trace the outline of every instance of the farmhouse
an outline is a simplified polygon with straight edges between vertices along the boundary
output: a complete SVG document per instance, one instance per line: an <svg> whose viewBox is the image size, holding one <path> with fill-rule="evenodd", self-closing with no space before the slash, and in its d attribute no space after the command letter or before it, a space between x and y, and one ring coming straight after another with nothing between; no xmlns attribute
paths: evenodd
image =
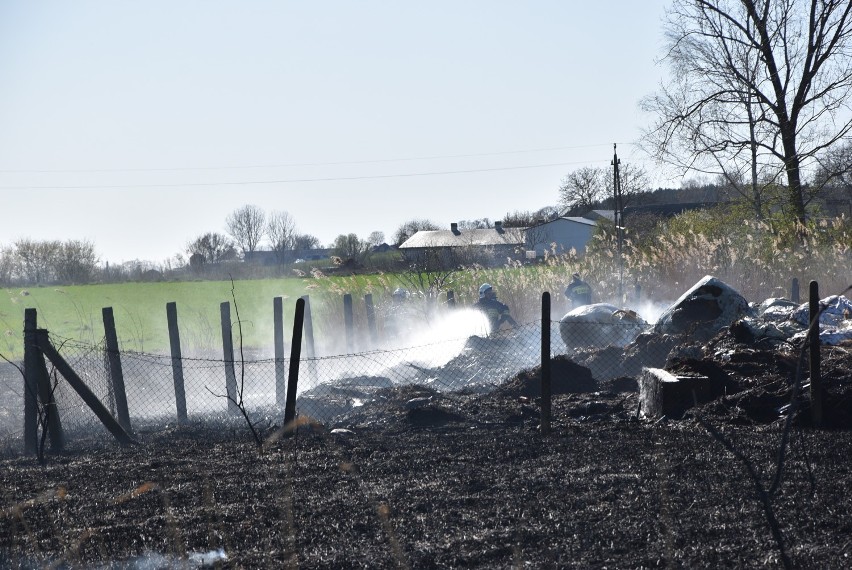
<svg viewBox="0 0 852 570"><path fill-rule="evenodd" d="M526 249L531 252L535 250L535 257L543 257L546 252L550 254L564 254L573 250L580 255L584 254L588 243L594 233L598 223L593 220L581 217L560 217L553 220L540 223L525 229L525 239Z"/></svg>
<svg viewBox="0 0 852 570"><path fill-rule="evenodd" d="M582 255L597 226L597 221L576 217L562 217L525 228L504 228L501 222L495 222L495 228L477 229L459 229L455 222L449 230L419 231L398 247L408 262L427 267L470 264L475 263L487 266L502 265L508 260L519 260L544 257L545 252L560 254L573 250Z"/></svg>
<svg viewBox="0 0 852 570"><path fill-rule="evenodd" d="M502 265L509 259L520 259L524 258L525 242L525 228L503 228L502 222L495 222L495 227L480 229L459 229L458 223L452 223L449 230L418 231L398 247L400 251L407 261L425 268L464 265L478 263L487 266Z"/></svg>

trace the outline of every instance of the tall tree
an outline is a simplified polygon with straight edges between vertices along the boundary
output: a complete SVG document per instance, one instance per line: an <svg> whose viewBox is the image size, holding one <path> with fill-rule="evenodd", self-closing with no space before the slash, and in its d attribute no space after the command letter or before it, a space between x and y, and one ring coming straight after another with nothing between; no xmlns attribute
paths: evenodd
<svg viewBox="0 0 852 570"><path fill-rule="evenodd" d="M187 245L186 251L191 257L191 264L193 256L196 260L200 255L204 263L217 263L232 260L237 257L236 250L233 243L225 235L215 232L208 232L196 238Z"/></svg>
<svg viewBox="0 0 852 570"><path fill-rule="evenodd" d="M227 216L226 221L226 227L228 232L243 254L256 251L258 245L263 237L266 230L266 216L262 209L253 205L244 205Z"/></svg>
<svg viewBox="0 0 852 570"><path fill-rule="evenodd" d="M315 236L310 234L297 234L294 238L294 249L297 251L302 251L319 248L321 245L320 239Z"/></svg>
<svg viewBox="0 0 852 570"><path fill-rule="evenodd" d="M269 241L271 249L275 253L279 263L283 263L285 259L285 251L296 250L296 241L297 231L295 221L291 215L285 211L276 211L271 213L267 221L266 228L266 235Z"/></svg>
<svg viewBox="0 0 852 570"><path fill-rule="evenodd" d="M57 257L62 246L61 242L54 240L38 241L26 238L17 240L14 244L16 257L18 261L19 273L26 282L33 284L47 283L53 280L56 276L55 270Z"/></svg>
<svg viewBox="0 0 852 570"><path fill-rule="evenodd" d="M393 240L395 245L400 245L413 235L419 231L425 231L438 230L439 226L433 221L426 219L413 219L403 223L403 224L398 227L394 234Z"/></svg>
<svg viewBox="0 0 852 570"><path fill-rule="evenodd" d="M493 223L488 217L483 218L468 220L460 220L456 223L459 230L488 229L495 227Z"/></svg>
<svg viewBox="0 0 852 570"><path fill-rule="evenodd" d="M367 241L370 245L375 247L380 245L385 242L385 235L383 231L374 231L369 234Z"/></svg>
<svg viewBox="0 0 852 570"><path fill-rule="evenodd" d="M545 206L534 211L514 211L506 213L502 219L502 224L504 228L518 227L523 228L530 227L543 222L551 221L559 217L560 213L560 208L553 206Z"/></svg>
<svg viewBox="0 0 852 570"><path fill-rule="evenodd" d="M801 174L819 154L834 145L852 130L852 119L849 115L852 77L852 2L847 0L675 0L666 18L666 56L674 79L657 94L643 101L643 107L658 116L645 135L651 151L661 160L680 167L724 174L732 181L739 179L752 180L751 194L759 210L758 178L771 178L773 169L786 178L790 214L803 221L809 196Z"/></svg>
<svg viewBox="0 0 852 570"><path fill-rule="evenodd" d="M56 253L55 262L55 271L57 279L64 283L89 283L95 275L98 259L94 244L86 240L68 240L63 242Z"/></svg>
<svg viewBox="0 0 852 570"><path fill-rule="evenodd" d="M15 273L16 262L14 249L8 246L0 246L0 285L7 286L11 284Z"/></svg>
<svg viewBox="0 0 852 570"><path fill-rule="evenodd" d="M635 165L631 163L624 162L619 164L619 176L620 180L623 206L634 205L638 200L639 195L648 193L650 185L650 180L644 168ZM605 172L605 199L614 198L614 178L612 170Z"/></svg>
<svg viewBox="0 0 852 570"><path fill-rule="evenodd" d="M334 254L344 259L357 259L368 250L369 246L367 242L360 239L353 233L348 234L340 234L335 240L332 247Z"/></svg>
<svg viewBox="0 0 852 570"><path fill-rule="evenodd" d="M565 210L577 210L590 207L595 203L606 198L606 170L596 167L581 167L568 174L561 180L559 190L559 203Z"/></svg>

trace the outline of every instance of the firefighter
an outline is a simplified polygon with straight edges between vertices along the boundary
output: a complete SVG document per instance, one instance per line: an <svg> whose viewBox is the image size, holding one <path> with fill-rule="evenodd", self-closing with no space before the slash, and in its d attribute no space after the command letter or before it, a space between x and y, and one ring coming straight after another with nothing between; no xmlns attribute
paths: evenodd
<svg viewBox="0 0 852 570"><path fill-rule="evenodd" d="M582 306L591 304L592 291L590 286L580 278L579 273L574 273L571 281L565 290L565 295L572 303L572 308L576 308Z"/></svg>
<svg viewBox="0 0 852 570"><path fill-rule="evenodd" d="M517 322L513 319L509 313L509 307L498 300L492 286L487 283L483 283L479 289L479 301L473 305L485 314L489 322L489 332L494 332L498 330L504 322L512 326L517 326Z"/></svg>

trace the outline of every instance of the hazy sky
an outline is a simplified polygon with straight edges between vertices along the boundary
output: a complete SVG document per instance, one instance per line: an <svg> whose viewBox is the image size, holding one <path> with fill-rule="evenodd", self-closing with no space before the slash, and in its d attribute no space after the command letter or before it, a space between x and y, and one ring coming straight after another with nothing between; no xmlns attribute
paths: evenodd
<svg viewBox="0 0 852 570"><path fill-rule="evenodd" d="M661 23L668 0L382 1L55 1L1 0L0 15L0 247L19 239L91 239L103 261L162 260L184 251L187 241L207 231L224 232L226 215L245 204L290 212L302 232L316 235L325 245L342 233L384 232L389 240L402 221L425 217L442 224L556 205L560 178L580 166L609 166L614 142L623 161L653 166L633 146L648 118L637 108L640 98L654 91L663 75Z"/></svg>

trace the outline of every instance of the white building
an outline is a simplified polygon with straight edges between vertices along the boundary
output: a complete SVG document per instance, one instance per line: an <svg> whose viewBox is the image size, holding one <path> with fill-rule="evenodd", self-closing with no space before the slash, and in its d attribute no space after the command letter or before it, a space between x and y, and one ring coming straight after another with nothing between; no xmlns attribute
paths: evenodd
<svg viewBox="0 0 852 570"><path fill-rule="evenodd" d="M597 225L595 221L580 217L561 217L550 221L538 224L526 229L526 246L528 251L534 251L537 258L543 257L546 251L550 254L554 253L558 255L567 253L573 249L581 256L585 254L586 247L593 235Z"/></svg>

